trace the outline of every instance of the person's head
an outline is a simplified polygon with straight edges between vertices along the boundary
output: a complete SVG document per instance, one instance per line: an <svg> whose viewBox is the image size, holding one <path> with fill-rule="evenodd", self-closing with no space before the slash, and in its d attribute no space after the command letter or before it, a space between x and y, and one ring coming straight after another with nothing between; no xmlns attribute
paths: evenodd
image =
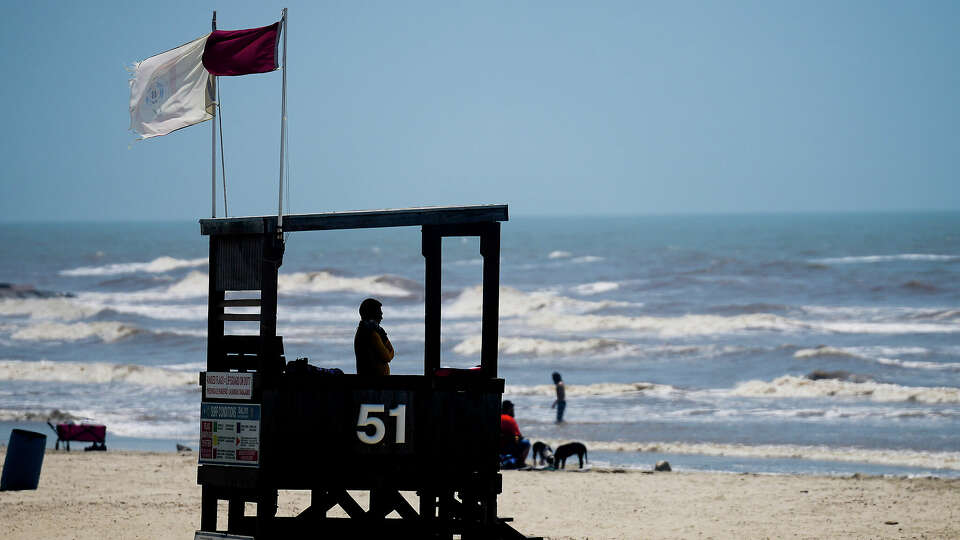
<svg viewBox="0 0 960 540"><path fill-rule="evenodd" d="M515 416L514 411L514 406L512 402L508 400L503 400L501 408L501 413L506 414L510 416Z"/></svg>
<svg viewBox="0 0 960 540"><path fill-rule="evenodd" d="M373 298L367 298L360 304L359 313L362 320L373 320L379 323L382 319L382 303Z"/></svg>
<svg viewBox="0 0 960 540"><path fill-rule="evenodd" d="M553 372L552 375L553 382L556 384L562 380L561 376L559 372Z"/></svg>

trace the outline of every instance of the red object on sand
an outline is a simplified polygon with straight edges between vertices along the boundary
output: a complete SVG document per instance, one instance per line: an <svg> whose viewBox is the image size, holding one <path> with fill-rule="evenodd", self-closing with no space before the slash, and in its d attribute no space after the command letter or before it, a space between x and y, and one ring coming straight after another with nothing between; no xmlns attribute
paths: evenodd
<svg viewBox="0 0 960 540"><path fill-rule="evenodd" d="M106 429L106 425L90 424L57 424L56 427L57 436L60 441L76 441L87 442L104 443L105 439Z"/></svg>

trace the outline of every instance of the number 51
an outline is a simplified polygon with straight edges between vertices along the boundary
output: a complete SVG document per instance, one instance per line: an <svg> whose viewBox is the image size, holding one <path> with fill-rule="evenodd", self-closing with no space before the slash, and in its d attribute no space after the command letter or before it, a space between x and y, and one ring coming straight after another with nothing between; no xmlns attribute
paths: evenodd
<svg viewBox="0 0 960 540"><path fill-rule="evenodd" d="M372 445L377 444L383 439L386 433L386 428L382 419L374 416L370 416L371 413L384 413L385 406L381 404L361 404L359 412L357 428L365 428L372 425L375 429L372 435L368 434L365 429L357 429L357 436L361 442ZM406 404L400 404L389 411L389 416L396 417L396 444L405 444L405 416Z"/></svg>

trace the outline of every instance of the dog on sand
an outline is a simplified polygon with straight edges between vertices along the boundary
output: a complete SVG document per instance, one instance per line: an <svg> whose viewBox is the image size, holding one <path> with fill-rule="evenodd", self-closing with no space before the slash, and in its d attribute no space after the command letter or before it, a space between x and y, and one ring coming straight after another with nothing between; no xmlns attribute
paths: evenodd
<svg viewBox="0 0 960 540"><path fill-rule="evenodd" d="M553 464L553 452L550 446L540 441L534 443L532 448L534 465Z"/></svg>
<svg viewBox="0 0 960 540"><path fill-rule="evenodd" d="M584 444L577 442L573 442L561 445L560 444L553 455L554 466L559 469L565 468L565 462L567 458L573 455L577 455L579 462L579 468L583 468L584 462L587 457L587 449Z"/></svg>

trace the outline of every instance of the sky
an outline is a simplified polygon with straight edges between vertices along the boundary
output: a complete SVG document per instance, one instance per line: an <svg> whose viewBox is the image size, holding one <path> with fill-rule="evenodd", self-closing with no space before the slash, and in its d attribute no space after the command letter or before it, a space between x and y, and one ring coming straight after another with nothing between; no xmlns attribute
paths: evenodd
<svg viewBox="0 0 960 540"><path fill-rule="evenodd" d="M215 9L220 30L270 25L289 7L287 88L290 213L303 213L444 205L509 204L511 217L549 215L960 210L960 1L612 1L295 1L4 2L0 30L4 124L0 149L0 221L127 220L188 220L211 217L211 121L142 142L129 129L129 65L206 34ZM228 215L274 215L279 208L281 72L219 79ZM222 179L218 176L216 216L224 216Z"/></svg>

